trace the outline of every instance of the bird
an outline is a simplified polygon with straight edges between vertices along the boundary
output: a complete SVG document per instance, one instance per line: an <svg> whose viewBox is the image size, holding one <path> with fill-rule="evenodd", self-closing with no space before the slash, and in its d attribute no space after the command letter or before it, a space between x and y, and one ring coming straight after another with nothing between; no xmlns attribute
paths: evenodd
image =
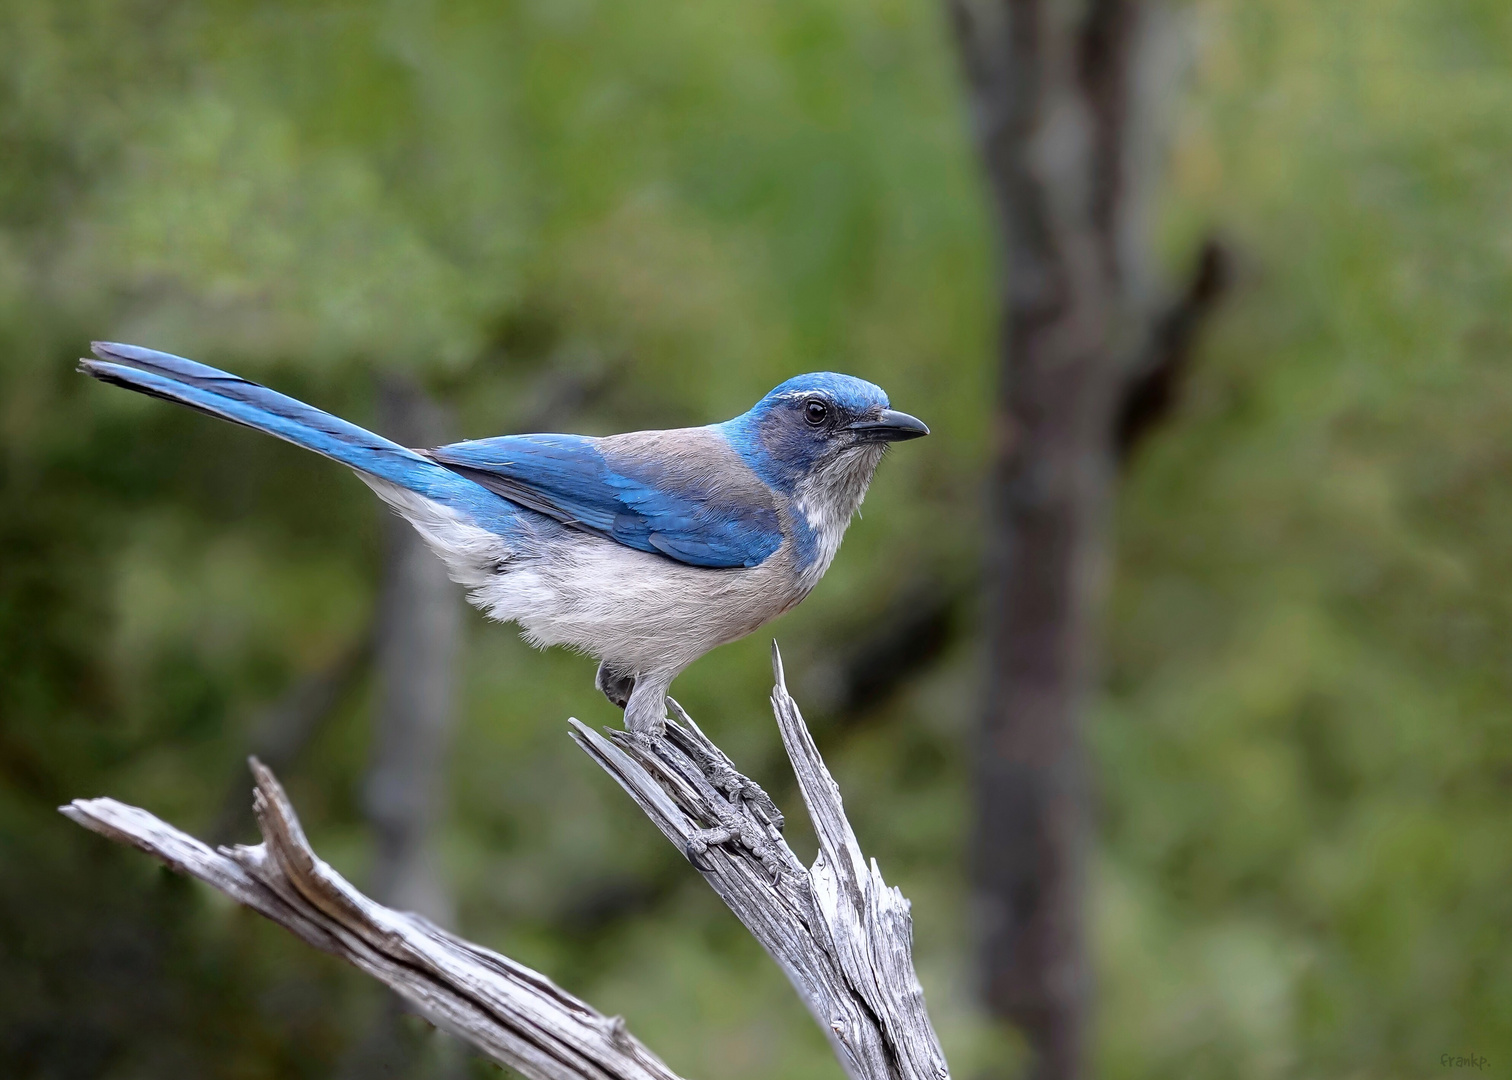
<svg viewBox="0 0 1512 1080"><path fill-rule="evenodd" d="M595 686L624 713L629 733L648 740L663 736L671 682L703 654L754 631L801 602L827 571L889 445L929 434L923 421L894 409L882 388L855 376L821 371L785 380L739 417L705 426L607 435L519 434L465 441L434 448L408 448L267 387L183 357L128 344L94 342L79 370L99 380L265 432L344 464L416 529L478 609L495 620L516 623L531 645L564 646L600 660Z"/></svg>

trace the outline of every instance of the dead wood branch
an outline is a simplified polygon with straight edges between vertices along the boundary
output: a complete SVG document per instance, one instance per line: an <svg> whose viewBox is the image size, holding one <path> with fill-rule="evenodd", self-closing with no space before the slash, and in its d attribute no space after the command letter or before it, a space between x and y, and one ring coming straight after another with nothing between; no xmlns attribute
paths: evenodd
<svg viewBox="0 0 1512 1080"><path fill-rule="evenodd" d="M781 736L820 844L813 868L805 869L782 838L779 821L758 789L732 806L707 778L711 774L754 789L674 701L668 741L649 747L616 730L608 739L573 720L574 737L621 785L669 840L685 851L705 829L727 830L742 841L709 848L699 869L714 890L780 966L827 1036L847 1073L858 1080L944 1080L950 1073L928 1016L912 960L912 926L908 900L884 881L874 859L868 863L844 814L841 797L787 688L775 642L773 703Z"/></svg>
<svg viewBox="0 0 1512 1080"><path fill-rule="evenodd" d="M781 838L781 817L758 787L742 777L678 706L665 741L649 746L615 730L607 738L572 720L572 738L626 790L664 835L690 853L708 882L779 964L829 1037L841 1064L855 1080L947 1080L948 1068L927 1015L911 956L912 927L908 903L863 855L843 811L840 795L788 691L774 644L776 683L772 698L780 732L820 842L814 866L806 870ZM676 1074L628 1032L621 1018L605 1016L529 968L442 930L422 917L386 908L360 893L313 853L288 798L271 771L253 758L254 809L264 841L257 846L211 848L142 810L108 798L76 800L61 811L91 831L147 852L178 872L199 878L294 933L308 944L341 957L396 991L430 1022L471 1042L486 1056L535 1080L677 1080Z"/></svg>
<svg viewBox="0 0 1512 1080"><path fill-rule="evenodd" d="M75 801L61 811L86 828L149 853L176 871L197 877L296 934L309 944L347 960L400 994L433 1024L468 1040L487 1056L535 1080L673 1080L678 1076L627 1031L620 1017L606 1017L538 973L503 956L453 936L420 917L388 909L365 897L315 855L283 790L272 773L253 758L256 814L264 843L214 850L140 809L106 798Z"/></svg>

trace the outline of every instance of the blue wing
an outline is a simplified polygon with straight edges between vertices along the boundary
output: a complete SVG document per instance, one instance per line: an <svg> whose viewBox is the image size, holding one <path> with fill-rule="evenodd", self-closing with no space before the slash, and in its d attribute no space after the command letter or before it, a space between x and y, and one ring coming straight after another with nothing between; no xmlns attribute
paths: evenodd
<svg viewBox="0 0 1512 1080"><path fill-rule="evenodd" d="M782 543L781 524L771 492L739 458L723 436L707 428L595 438L561 434L518 435L465 442L423 452L426 456L497 494L573 527L605 536L631 548L661 554L688 565L712 568L752 567L767 559Z"/></svg>

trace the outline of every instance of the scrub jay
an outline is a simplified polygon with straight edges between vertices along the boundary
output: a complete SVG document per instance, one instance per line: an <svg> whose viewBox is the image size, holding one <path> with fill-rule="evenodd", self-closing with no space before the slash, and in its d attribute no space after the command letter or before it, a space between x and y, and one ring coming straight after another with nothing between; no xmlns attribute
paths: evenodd
<svg viewBox="0 0 1512 1080"><path fill-rule="evenodd" d="M595 684L626 713L627 728L640 737L659 737L664 729L666 695L674 678L702 654L741 637L800 603L827 569L889 443L924 436L929 429L915 417L894 410L881 388L852 376L819 372L790 378L732 421L700 427L593 437L565 434L528 434L467 441L432 449L409 449L258 384L184 358L131 345L96 342L80 370L100 380L170 401L283 438L344 464L417 529L479 609L499 621L515 621L534 646L565 645L601 660Z"/></svg>

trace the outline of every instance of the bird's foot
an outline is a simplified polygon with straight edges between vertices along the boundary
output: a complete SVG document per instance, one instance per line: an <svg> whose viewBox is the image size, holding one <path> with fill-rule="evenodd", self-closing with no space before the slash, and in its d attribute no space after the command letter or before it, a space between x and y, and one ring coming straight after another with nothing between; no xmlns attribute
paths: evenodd
<svg viewBox="0 0 1512 1080"><path fill-rule="evenodd" d="M744 805L737 801L727 802L720 793L706 789L706 813L714 820L711 827L692 831L685 842L684 853L693 866L703 872L710 872L715 868L706 855L713 848L728 845L746 849L758 861L774 884L781 878L784 863L777 846L768 834L769 828L744 811Z"/></svg>
<svg viewBox="0 0 1512 1080"><path fill-rule="evenodd" d="M674 699L668 698L668 707L677 722L666 726L666 737L697 764L710 784L737 805L744 802L762 822L781 831L785 824L784 817L771 798L759 784L739 772L727 756L705 736L688 715Z"/></svg>
<svg viewBox="0 0 1512 1080"><path fill-rule="evenodd" d="M774 883L780 879L784 864L775 845L751 819L727 804L722 804L716 799L709 803L717 822L714 827L693 831L685 841L684 852L692 866L707 873L715 869L706 856L711 848L731 844L743 847L758 861Z"/></svg>
<svg viewBox="0 0 1512 1080"><path fill-rule="evenodd" d="M682 752L683 756L697 768L711 789L707 803L714 821L711 828L694 831L685 844L685 854L694 866L704 872L712 869L705 855L714 846L736 844L749 850L775 882L781 875L783 861L768 833L768 829L782 830L784 819L774 802L760 786L740 773L726 755L708 739L676 701L669 698L666 703L676 721L667 724L663 738Z"/></svg>
<svg viewBox="0 0 1512 1080"><path fill-rule="evenodd" d="M631 728L618 737L634 746L644 757L655 759L661 767L680 777L686 794L697 799L687 808L711 827L691 831L683 848L686 856L695 867L706 873L714 868L706 856L712 848L728 845L747 850L776 882L786 864L769 833L782 828L785 819L762 787L739 773L720 749L714 746L674 700L666 699L674 720L664 720L660 730Z"/></svg>

